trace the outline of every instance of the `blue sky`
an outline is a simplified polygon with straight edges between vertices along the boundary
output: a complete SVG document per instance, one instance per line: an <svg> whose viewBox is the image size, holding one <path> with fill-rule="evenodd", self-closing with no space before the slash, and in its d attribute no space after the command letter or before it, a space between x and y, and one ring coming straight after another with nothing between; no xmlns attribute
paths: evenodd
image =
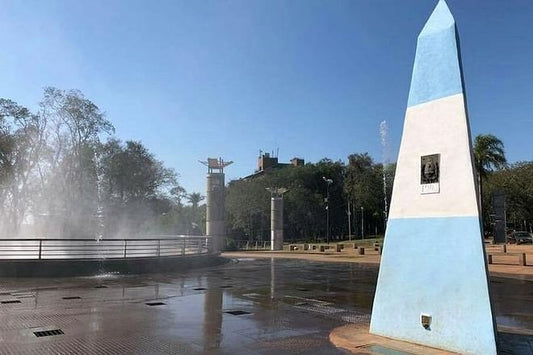
<svg viewBox="0 0 533 355"><path fill-rule="evenodd" d="M426 0L383 0L315 1L309 0L175 1L4 1L0 1L0 97L10 98L31 108L35 107L45 86L80 90L103 110L115 126L117 138L142 141L157 157L180 174L180 184L190 191L205 192L205 168L197 161L219 156L236 162L227 171L227 181L254 172L259 151L279 150L279 159L284 162L296 156L315 162L324 157L345 160L350 153L369 152L377 161L382 158L378 123L388 121L391 161L396 159L406 106L417 35L437 2ZM528 0L484 1L448 0L449 5L459 27L472 133L492 133L503 139L509 161L533 160L533 31L533 2Z"/></svg>

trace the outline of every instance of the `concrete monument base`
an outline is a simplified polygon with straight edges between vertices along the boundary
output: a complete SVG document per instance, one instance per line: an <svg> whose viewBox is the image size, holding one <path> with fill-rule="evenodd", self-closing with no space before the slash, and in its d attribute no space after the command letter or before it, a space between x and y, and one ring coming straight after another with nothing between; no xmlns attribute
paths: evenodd
<svg viewBox="0 0 533 355"><path fill-rule="evenodd" d="M369 333L369 324L350 324L336 328L330 333L329 338L332 343L337 347L359 354L391 354L402 353L418 355L428 355L426 354L440 355L457 354L455 353L407 342L392 339L376 335Z"/></svg>

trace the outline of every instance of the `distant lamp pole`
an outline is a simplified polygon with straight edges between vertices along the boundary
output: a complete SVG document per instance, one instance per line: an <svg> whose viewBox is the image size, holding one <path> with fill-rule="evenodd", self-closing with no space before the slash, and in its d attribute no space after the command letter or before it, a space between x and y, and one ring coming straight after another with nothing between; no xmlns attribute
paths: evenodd
<svg viewBox="0 0 533 355"><path fill-rule="evenodd" d="M365 207L361 206L361 227L362 239L364 239L364 208Z"/></svg>
<svg viewBox="0 0 533 355"><path fill-rule="evenodd" d="M329 190L330 186L333 182L333 180L325 177L323 175L323 180L326 182L327 186L326 208L326 215L327 229L326 233L327 243L329 244L330 235L329 218Z"/></svg>
<svg viewBox="0 0 533 355"><path fill-rule="evenodd" d="M350 206L350 202L348 199L347 217L348 215L348 225L349 237L349 241L351 241L351 213Z"/></svg>

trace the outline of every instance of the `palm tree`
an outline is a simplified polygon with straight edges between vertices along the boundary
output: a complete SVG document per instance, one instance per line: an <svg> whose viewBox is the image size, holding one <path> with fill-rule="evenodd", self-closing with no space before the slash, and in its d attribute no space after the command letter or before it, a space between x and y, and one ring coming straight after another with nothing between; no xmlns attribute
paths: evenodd
<svg viewBox="0 0 533 355"><path fill-rule="evenodd" d="M192 204L192 208L195 210L197 209L198 205L205 197L199 193L195 192L188 195L187 196L187 200Z"/></svg>
<svg viewBox="0 0 533 355"><path fill-rule="evenodd" d="M489 134L481 134L476 137L474 143L474 152L475 166L477 173L480 210L482 207L482 189L483 179L487 177L487 175L495 170L504 168L507 164L504 151L504 145L502 141L493 135Z"/></svg>

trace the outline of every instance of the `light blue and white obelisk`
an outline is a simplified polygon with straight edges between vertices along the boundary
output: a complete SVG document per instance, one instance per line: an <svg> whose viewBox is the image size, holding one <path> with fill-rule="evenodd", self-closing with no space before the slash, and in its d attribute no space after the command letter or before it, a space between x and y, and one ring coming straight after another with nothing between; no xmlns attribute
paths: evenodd
<svg viewBox="0 0 533 355"><path fill-rule="evenodd" d="M466 108L459 47L454 18L444 0L440 0L419 36L392 197L389 217L371 320L370 333L462 353L483 354L496 354L496 334L490 299L487 269L481 232L469 126Z"/></svg>

